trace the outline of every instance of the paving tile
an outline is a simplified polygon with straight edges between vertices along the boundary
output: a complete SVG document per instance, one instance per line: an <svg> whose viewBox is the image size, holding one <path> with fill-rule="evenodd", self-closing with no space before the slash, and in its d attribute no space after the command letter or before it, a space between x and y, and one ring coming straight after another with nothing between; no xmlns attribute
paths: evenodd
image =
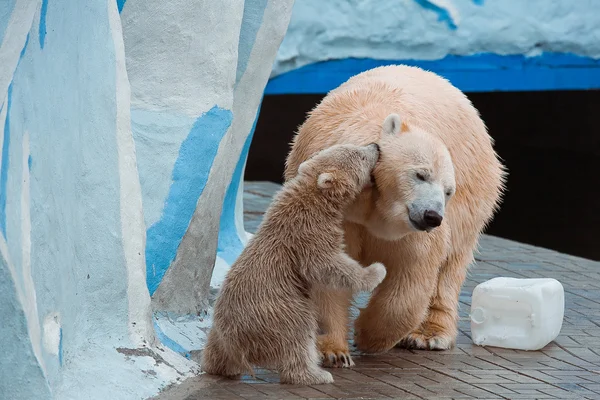
<svg viewBox="0 0 600 400"><path fill-rule="evenodd" d="M459 315L459 334L456 347L450 351L436 352L395 349L380 355L362 355L353 351L356 368L331 370L335 380L334 384L313 386L281 385L277 373L258 369L256 379L248 377L236 381L201 375L172 388L155 398L162 400L240 399L423 399L600 399L600 263L500 238L483 235L480 242L480 250L461 291ZM566 307L563 328L558 338L540 351L527 352L508 349L475 346L471 341L469 316L472 289L478 284L497 276L530 277L552 277L561 281L565 290ZM255 232L273 195L281 187L275 184L262 182L244 182L244 217L247 231ZM365 307L369 294L362 293L357 298L358 307ZM350 312L355 316L358 311L355 306Z"/></svg>
<svg viewBox="0 0 600 400"><path fill-rule="evenodd" d="M287 391L293 394L305 399L321 399L325 398L329 399L333 398L314 388L305 386L303 387L291 388Z"/></svg>
<svg viewBox="0 0 600 400"><path fill-rule="evenodd" d="M209 400L213 399L218 400L230 400L243 399L243 397L237 395L223 388L205 388L197 391L197 392L186 397L182 400Z"/></svg>
<svg viewBox="0 0 600 400"><path fill-rule="evenodd" d="M485 391L506 397L509 397L515 394L516 392L510 389L504 387L498 384L488 383L475 383L471 386L476 387L485 390Z"/></svg>

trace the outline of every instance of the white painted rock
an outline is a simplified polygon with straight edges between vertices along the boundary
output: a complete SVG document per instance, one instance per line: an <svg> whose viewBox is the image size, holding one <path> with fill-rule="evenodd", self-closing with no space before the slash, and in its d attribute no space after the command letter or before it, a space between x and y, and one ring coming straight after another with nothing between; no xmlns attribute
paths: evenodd
<svg viewBox="0 0 600 400"><path fill-rule="evenodd" d="M201 372L197 363L185 357L202 345L210 316L206 309L215 259L219 254L217 281L243 247L247 238L242 222L242 180L254 123L273 60L288 25L293 0L232 0L191 2L182 0L2 0L0 8L0 321L0 400L99 399L123 400L149 398L161 389ZM177 315L162 313L167 319L153 318L153 308L181 313Z"/></svg>
<svg viewBox="0 0 600 400"><path fill-rule="evenodd" d="M470 315L471 323L472 340L476 345L508 348L522 350L539 350L555 339L559 335L562 325L564 313L564 288L557 280L548 278L540 279L521 279L500 277L489 280L478 285L473 291L471 311Z"/></svg>

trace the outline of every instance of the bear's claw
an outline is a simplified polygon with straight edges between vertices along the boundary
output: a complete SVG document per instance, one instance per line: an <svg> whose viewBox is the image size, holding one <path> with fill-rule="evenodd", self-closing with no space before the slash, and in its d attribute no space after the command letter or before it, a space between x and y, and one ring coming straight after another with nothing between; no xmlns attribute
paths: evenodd
<svg viewBox="0 0 600 400"><path fill-rule="evenodd" d="M352 367L355 365L349 353L347 352L337 352L335 353L331 352L322 353L322 366L329 368L347 368Z"/></svg>
<svg viewBox="0 0 600 400"><path fill-rule="evenodd" d="M346 343L345 346L336 343L325 336L321 336L318 341L318 345L321 358L322 366L329 368L347 368L355 366Z"/></svg>

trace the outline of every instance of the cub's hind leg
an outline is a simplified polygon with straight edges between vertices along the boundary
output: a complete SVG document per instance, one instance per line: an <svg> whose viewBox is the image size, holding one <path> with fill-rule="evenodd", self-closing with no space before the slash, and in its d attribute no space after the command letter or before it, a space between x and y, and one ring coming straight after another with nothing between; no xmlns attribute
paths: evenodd
<svg viewBox="0 0 600 400"><path fill-rule="evenodd" d="M245 373L253 373L252 367L245 362L245 354L240 354L236 359L232 355L236 350L226 348L214 327L209 333L207 343L202 353L201 370L212 375L219 375L231 378L237 377Z"/></svg>
<svg viewBox="0 0 600 400"><path fill-rule="evenodd" d="M289 353L281 363L279 369L281 383L286 383L304 385L311 385L333 383L333 375L319 366L320 356L317 348L315 335L309 335L308 337L296 342L294 346L288 348Z"/></svg>

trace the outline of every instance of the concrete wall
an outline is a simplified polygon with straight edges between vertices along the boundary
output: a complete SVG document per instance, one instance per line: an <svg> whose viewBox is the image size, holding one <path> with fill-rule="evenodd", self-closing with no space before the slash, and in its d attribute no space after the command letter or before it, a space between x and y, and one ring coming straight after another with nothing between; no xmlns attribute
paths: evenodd
<svg viewBox="0 0 600 400"><path fill-rule="evenodd" d="M243 229L242 198L243 172L258 110L274 58L288 25L293 1L270 0L252 1L227 0L218 4L204 1L190 9L188 1L128 0L122 9L128 72L132 88L132 127L135 140L147 231L146 259L147 280L155 315L155 324L160 337L175 350L185 354L203 347L206 331L210 324L210 293L219 287L229 266L240 253L249 236Z"/></svg>
<svg viewBox="0 0 600 400"><path fill-rule="evenodd" d="M272 73L272 78L316 62L326 62L322 65L306 71L306 80L300 74L290 75L285 89L282 84L270 85L267 93L325 92L340 83L336 78L336 72L342 81L366 68L388 63L401 62L419 65L452 78L464 89L471 91L565 89L598 88L600 83L600 6L597 2L563 0L495 1L473 0L366 0L360 1L338 0L296 0L288 32L280 48ZM345 60L353 58L375 60L370 63L326 63L330 60ZM515 70L514 74L506 78L496 70ZM521 69L536 69L532 74L523 75ZM332 80L331 84L318 85L325 79ZM461 75L472 74L472 80Z"/></svg>
<svg viewBox="0 0 600 400"><path fill-rule="evenodd" d="M208 311L208 297L217 251L220 257L219 267L226 269L242 248L246 235L241 226L241 179L251 131L273 59L288 23L293 1L252 1L230 0L226 3L140 0L13 0L0 3L0 313L3 356L0 360L0 397L8 399L132 399L149 397L166 385L196 374L198 365L182 356L195 346L176 342L182 326L161 322L174 314L190 328L206 322L197 316ZM213 284L217 287L224 272L220 269Z"/></svg>

